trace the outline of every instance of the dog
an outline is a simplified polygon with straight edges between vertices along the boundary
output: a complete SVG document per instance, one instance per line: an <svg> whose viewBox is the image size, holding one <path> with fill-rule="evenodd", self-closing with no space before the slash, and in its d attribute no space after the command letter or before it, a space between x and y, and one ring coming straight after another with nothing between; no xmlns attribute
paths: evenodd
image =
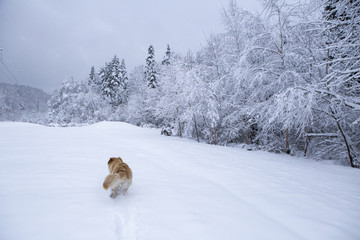
<svg viewBox="0 0 360 240"><path fill-rule="evenodd" d="M123 161L120 157L111 157L109 161L108 162L108 167L110 174L106 177L104 181L103 186L105 190L111 188L112 192L110 196L111 198L115 198L119 193L125 194L130 186L132 182L132 171L129 166L125 163Z"/></svg>

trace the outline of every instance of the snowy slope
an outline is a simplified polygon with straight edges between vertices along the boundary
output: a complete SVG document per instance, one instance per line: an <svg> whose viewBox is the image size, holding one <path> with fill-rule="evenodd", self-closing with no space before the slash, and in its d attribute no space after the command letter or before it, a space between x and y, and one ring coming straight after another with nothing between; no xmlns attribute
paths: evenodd
<svg viewBox="0 0 360 240"><path fill-rule="evenodd" d="M14 240L19 239L88 239L152 239L156 240L215 239L360 239L360 171L346 167L262 152L249 152L245 150L200 144L190 140L160 136L159 130L139 128L125 123L105 122L86 127L68 128L53 128L30 124L1 122L0 130L0 239ZM134 179L127 196L111 199L101 185L107 173L107 159L112 156L121 156L133 170Z"/></svg>

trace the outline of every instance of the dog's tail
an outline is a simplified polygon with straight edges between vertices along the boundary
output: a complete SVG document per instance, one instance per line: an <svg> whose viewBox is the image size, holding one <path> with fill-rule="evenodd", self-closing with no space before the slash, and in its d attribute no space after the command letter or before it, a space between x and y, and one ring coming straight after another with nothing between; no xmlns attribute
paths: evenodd
<svg viewBox="0 0 360 240"><path fill-rule="evenodd" d="M105 179L103 185L104 189L106 190L112 187L116 182L120 180L120 176L117 174L109 174Z"/></svg>

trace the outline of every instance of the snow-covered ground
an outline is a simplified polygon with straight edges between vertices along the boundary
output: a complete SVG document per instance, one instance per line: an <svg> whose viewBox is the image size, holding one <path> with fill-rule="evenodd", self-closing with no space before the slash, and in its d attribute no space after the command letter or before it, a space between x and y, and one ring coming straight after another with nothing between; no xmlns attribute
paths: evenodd
<svg viewBox="0 0 360 240"><path fill-rule="evenodd" d="M1 122L0 127L0 239L9 240L56 239L63 240L136 239L167 240L186 239L223 240L240 239L360 239L360 173L358 169L258 151L252 152L240 149L208 145L180 138L160 136L159 130L139 128L125 123L105 122L85 127L63 128L53 128L24 123L11 123ZM134 179L127 195L112 200L102 186L103 180L108 173L106 162L110 156L121 156L133 170Z"/></svg>

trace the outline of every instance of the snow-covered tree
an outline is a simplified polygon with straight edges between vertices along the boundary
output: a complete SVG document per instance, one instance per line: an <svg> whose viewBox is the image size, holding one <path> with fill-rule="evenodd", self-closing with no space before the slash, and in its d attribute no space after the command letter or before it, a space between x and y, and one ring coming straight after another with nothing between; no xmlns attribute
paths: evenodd
<svg viewBox="0 0 360 240"><path fill-rule="evenodd" d="M101 80L98 74L95 70L95 68L96 67L92 66L90 72L88 80L88 84L95 92L100 93L101 89Z"/></svg>
<svg viewBox="0 0 360 240"><path fill-rule="evenodd" d="M165 55L162 62L162 65L168 65L170 64L170 60L172 53L171 55L171 50L169 44L167 46L167 51L166 49Z"/></svg>
<svg viewBox="0 0 360 240"><path fill-rule="evenodd" d="M337 151L346 153L349 162L351 166L360 166L360 139L356 131L360 129L359 121L360 119L360 56L360 2L349 0L336 1L330 0L325 2L323 17L324 21L323 26L324 50L326 57L323 64L326 68L324 77L313 86L314 91L317 93L322 106L319 112L334 121L329 122L329 126L333 125L338 131L343 143L341 147L344 151L339 150Z"/></svg>
<svg viewBox="0 0 360 240"><path fill-rule="evenodd" d="M111 62L105 64L105 67L101 68L100 72L101 84L101 91L103 95L106 99L114 108L125 102L126 96L126 79L123 78L127 75L124 71L125 64L121 67L120 63L119 58L115 55L111 61Z"/></svg>
<svg viewBox="0 0 360 240"><path fill-rule="evenodd" d="M120 87L122 94L122 103L127 103L128 97L128 78L125 62L125 61L123 58L120 65Z"/></svg>
<svg viewBox="0 0 360 240"><path fill-rule="evenodd" d="M73 80L65 80L60 89L55 91L48 102L49 111L48 116L48 122L54 124L58 124L62 126L70 126L83 123L87 124L97 122L106 119L108 116L108 109L110 109L105 101L103 101L100 95L93 91L93 89L86 83L79 83Z"/></svg>
<svg viewBox="0 0 360 240"><path fill-rule="evenodd" d="M96 76L95 67L93 66L92 65L89 76L89 82L88 80L89 85L97 84L96 83Z"/></svg>
<svg viewBox="0 0 360 240"><path fill-rule="evenodd" d="M129 92L126 116L126 121L138 126L146 124L145 110L146 106L146 100L145 102L146 95L146 91L148 88L144 78L144 66L141 65L136 67L130 72L129 77L129 86L128 84Z"/></svg>
<svg viewBox="0 0 360 240"><path fill-rule="evenodd" d="M156 88L158 83L157 82L157 74L155 57L154 53L154 49L152 45L150 45L150 46L148 49L148 57L146 58L145 73L145 78L149 88Z"/></svg>

